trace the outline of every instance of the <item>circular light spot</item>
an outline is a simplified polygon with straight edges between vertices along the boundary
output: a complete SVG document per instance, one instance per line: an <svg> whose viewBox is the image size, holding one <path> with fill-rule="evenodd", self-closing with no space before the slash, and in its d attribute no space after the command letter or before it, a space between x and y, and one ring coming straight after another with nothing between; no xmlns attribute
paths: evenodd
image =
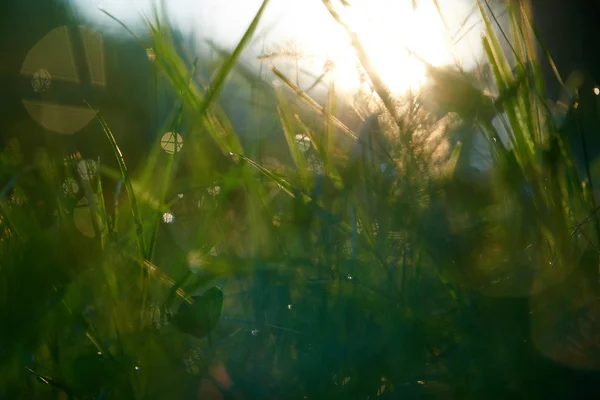
<svg viewBox="0 0 600 400"><path fill-rule="evenodd" d="M377 221L373 221L372 226L373 235L375 235L376 236L379 232L379 223Z"/></svg>
<svg viewBox="0 0 600 400"><path fill-rule="evenodd" d="M600 95L600 89L599 87L595 87L593 90L595 95L598 95L596 96Z"/></svg>
<svg viewBox="0 0 600 400"><path fill-rule="evenodd" d="M154 61L156 60L156 56L155 51L151 48L147 48L146 50L146 54L149 61Z"/></svg>
<svg viewBox="0 0 600 400"><path fill-rule="evenodd" d="M16 205L22 205L24 202L24 197L18 194L19 193L13 192L10 198L11 203L15 204Z"/></svg>
<svg viewBox="0 0 600 400"><path fill-rule="evenodd" d="M311 154L306 158L309 170L317 174L321 174L323 171L323 162L316 156Z"/></svg>
<svg viewBox="0 0 600 400"><path fill-rule="evenodd" d="M282 226L281 225L281 216L279 215L274 215L272 221L273 226L278 227Z"/></svg>
<svg viewBox="0 0 600 400"><path fill-rule="evenodd" d="M86 159L78 162L77 170L81 178L85 180L91 180L95 175L97 171L97 164L94 160Z"/></svg>
<svg viewBox="0 0 600 400"><path fill-rule="evenodd" d="M305 135L301 134L299 134L295 136L295 140L297 144L299 150L304 153L305 152L309 150L311 146L311 142L309 137Z"/></svg>
<svg viewBox="0 0 600 400"><path fill-rule="evenodd" d="M204 254L199 250L193 250L188 253L187 257L188 267L191 271L195 273L198 272L205 262L204 258Z"/></svg>
<svg viewBox="0 0 600 400"><path fill-rule="evenodd" d="M180 192L177 196L179 197L177 198L181 198L179 199L183 198L184 195L181 193Z"/></svg>
<svg viewBox="0 0 600 400"><path fill-rule="evenodd" d="M218 186L208 187L207 191L211 196L215 196L219 194L221 191L221 190L220 186Z"/></svg>
<svg viewBox="0 0 600 400"><path fill-rule="evenodd" d="M79 185L75 179L71 178L68 178L63 182L62 187L64 195L68 197L69 196L76 194L79 192Z"/></svg>
<svg viewBox="0 0 600 400"><path fill-rule="evenodd" d="M173 154L181 151L183 144L183 139L178 133L168 132L162 136L161 141L161 146L163 150L169 154Z"/></svg>
<svg viewBox="0 0 600 400"><path fill-rule="evenodd" d="M41 98L26 93L22 99L23 104L31 118L43 127L48 130L62 134L72 134L82 129L95 118L97 112L85 105L66 104L55 101L71 92L75 93L85 90L80 73L77 68L77 59L82 56L87 62L86 74L92 86L101 88L106 86L105 59L103 37L98 33L83 27L78 27L82 43L82 53L78 55L72 44L72 40L68 26L60 26L47 33L44 37L33 46L26 56L21 67L20 74L30 80L33 92L40 94L49 91L52 85L52 92L58 95L52 99ZM71 89L61 89L61 83L69 83ZM93 92L75 97L94 95Z"/></svg>
<svg viewBox="0 0 600 400"><path fill-rule="evenodd" d="M49 72L45 69L38 69L33 75L31 82L34 93L41 93L47 91L51 84L51 76Z"/></svg>
<svg viewBox="0 0 600 400"><path fill-rule="evenodd" d="M207 255L212 257L216 257L220 254L216 247L212 247L208 254L207 254L200 250L193 250L188 252L187 259L189 269L193 272L196 273L204 266L207 264Z"/></svg>
<svg viewBox="0 0 600 400"><path fill-rule="evenodd" d="M164 223L168 224L172 224L174 222L175 218L173 214L171 213L164 213L162 218Z"/></svg>

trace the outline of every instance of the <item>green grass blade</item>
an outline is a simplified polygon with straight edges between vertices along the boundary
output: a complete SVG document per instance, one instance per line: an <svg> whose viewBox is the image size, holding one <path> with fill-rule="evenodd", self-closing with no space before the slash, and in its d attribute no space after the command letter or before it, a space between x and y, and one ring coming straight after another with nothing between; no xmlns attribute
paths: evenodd
<svg viewBox="0 0 600 400"><path fill-rule="evenodd" d="M264 0L262 4L254 18L240 41L229 58L221 67L217 72L211 83L208 93L199 108L199 112L202 114L206 112L218 95L227 77L237 62L244 48L251 39L266 8L270 0Z"/></svg>
<svg viewBox="0 0 600 400"><path fill-rule="evenodd" d="M318 112L326 118L330 119L334 124L353 139L358 139L357 135L338 119L335 116L328 114L324 108L293 83L280 71L274 66L271 66L271 69L278 78L281 79L284 84L294 91L294 93L300 97L305 103Z"/></svg>
<svg viewBox="0 0 600 400"><path fill-rule="evenodd" d="M146 258L147 252L145 241L144 241L142 221L136 198L126 165L120 149L107 123L98 111L94 110L96 113L96 118L100 123L110 144L120 169L121 177L124 181L131 206L133 219L136 227L136 234L139 252L142 257ZM86 102L87 105L93 110L90 104Z"/></svg>
<svg viewBox="0 0 600 400"><path fill-rule="evenodd" d="M402 122L397 112L396 104L391 92L380 76L375 65L371 61L366 50L359 37L343 20L341 16L336 11L330 0L322 0L328 11L337 23L344 29L351 40L352 45L360 62L370 79L372 84L387 110L402 131Z"/></svg>
<svg viewBox="0 0 600 400"><path fill-rule="evenodd" d="M308 171L306 159L300 150L297 141L293 123L294 121L290 107L281 89L277 90L278 105L277 108L278 113L284 133L285 138L293 160L301 176L306 177Z"/></svg>
<svg viewBox="0 0 600 400"><path fill-rule="evenodd" d="M106 212L104 195L102 187L101 177L99 173L96 176L97 183L96 188L96 197L98 200L98 214L101 222L101 226L99 226L100 234L101 247L104 248L106 243L107 236L110 232L109 231L110 226L109 225L108 217ZM100 166L100 158L98 157L97 165Z"/></svg>

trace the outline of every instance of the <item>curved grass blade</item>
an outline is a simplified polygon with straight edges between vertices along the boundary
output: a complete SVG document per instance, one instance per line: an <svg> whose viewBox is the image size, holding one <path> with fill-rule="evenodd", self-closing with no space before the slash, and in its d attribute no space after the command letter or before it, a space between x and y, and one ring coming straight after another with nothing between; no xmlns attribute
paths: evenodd
<svg viewBox="0 0 600 400"><path fill-rule="evenodd" d="M542 51L548 60L553 71L557 79L561 86L565 86L563 81L556 65L550 53L540 35L528 12L524 9L525 5L521 2L519 2L520 7L522 15L524 15L527 21L530 28L531 28L536 39L537 44L541 47Z"/></svg>
<svg viewBox="0 0 600 400"><path fill-rule="evenodd" d="M343 20L341 16L335 9L330 0L322 0L326 8L337 23L344 29L351 40L352 45L362 66L367 73L378 95L382 101L385 107L401 130L402 130L402 125L401 120L396 110L395 102L389 89L380 76L375 66L370 59L359 37Z"/></svg>
<svg viewBox="0 0 600 400"><path fill-rule="evenodd" d="M280 71L274 66L271 66L271 69L276 76L287 86L295 92L305 103L318 112L324 116L329 119L336 125L344 132L354 139L357 139L357 135L338 119L335 116L328 114L324 107L320 105L313 99L292 82Z"/></svg>
<svg viewBox="0 0 600 400"><path fill-rule="evenodd" d="M277 109L286 140L293 160L297 168L301 175L306 175L307 171L307 162L299 148L295 135L292 123L292 114L290 110L289 105L282 92L279 88L277 94L278 102Z"/></svg>
<svg viewBox="0 0 600 400"><path fill-rule="evenodd" d="M326 141L319 137L307 126L303 123L299 116L296 115L296 120L305 133L309 138L311 142L315 147L319 155L324 163L325 169L328 174L338 189L343 189L343 182L341 176L338 171L334 164L331 160L326 145L322 142Z"/></svg>
<svg viewBox="0 0 600 400"><path fill-rule="evenodd" d="M76 398L72 389L71 389L64 383L55 379L36 373L35 371L27 367L25 367L26 370L35 376L38 381L44 384L48 385L65 393L69 396L69 398L75 399Z"/></svg>
<svg viewBox="0 0 600 400"><path fill-rule="evenodd" d="M178 152L177 146L174 146L174 152L170 155L165 171L163 186L159 199L159 203L162 207L164 205L171 178L171 173L176 165L176 155ZM151 235L147 257L152 260L154 256L154 252L156 245L160 223L162 217L159 214L155 219L153 230ZM175 123L172 132L178 132L183 116L183 102L181 102L175 119ZM197 58L194 62L188 81L190 82L195 74L197 63Z"/></svg>
<svg viewBox="0 0 600 400"><path fill-rule="evenodd" d="M120 20L109 12L104 9L105 8L100 8L100 11L116 22L128 32L139 44L143 45L144 43L139 37Z"/></svg>
<svg viewBox="0 0 600 400"><path fill-rule="evenodd" d="M231 153L232 157L233 156L239 157L239 159L245 161L251 166L255 168L259 171L269 179L278 184L281 189L292 198L296 198L295 190L291 184L284 179L274 174L270 171L254 161L247 157L240 154ZM304 195L307 199L308 199L308 196Z"/></svg>
<svg viewBox="0 0 600 400"><path fill-rule="evenodd" d="M96 181L97 179L96 196L97 200L98 198L97 211L103 226L99 227L101 244L102 248L104 248L106 241L106 237L109 232L110 227L106 210L105 203L104 195L102 186L100 174L97 174ZM97 165L100 166L100 158L98 157ZM91 219L94 223L95 218Z"/></svg>
<svg viewBox="0 0 600 400"><path fill-rule="evenodd" d="M257 13L238 44L229 58L221 67L217 72L211 83L210 88L204 100L200 106L199 111L202 115L206 112L218 95L229 73L233 69L243 50L252 37L264 12L265 9L269 2L269 0L264 0Z"/></svg>
<svg viewBox="0 0 600 400"><path fill-rule="evenodd" d="M86 105L96 112L96 117L100 123L111 146L120 168L121 176L125 184L131 206L133 218L136 228L136 234L138 245L138 249L142 257L146 258L147 251L143 234L143 227L141 218L132 184L129 175L123 156L109 127L104 119L98 111L93 109L90 104L86 101Z"/></svg>
<svg viewBox="0 0 600 400"><path fill-rule="evenodd" d="M291 184L284 179L274 174L270 171L249 158L242 155L236 154L236 156L258 170L275 183L278 184L281 189L292 198L300 200L303 205L307 207L319 217L328 223L332 223L337 228L348 234L351 230L349 225L333 215L328 211L319 205L307 194L297 189Z"/></svg>

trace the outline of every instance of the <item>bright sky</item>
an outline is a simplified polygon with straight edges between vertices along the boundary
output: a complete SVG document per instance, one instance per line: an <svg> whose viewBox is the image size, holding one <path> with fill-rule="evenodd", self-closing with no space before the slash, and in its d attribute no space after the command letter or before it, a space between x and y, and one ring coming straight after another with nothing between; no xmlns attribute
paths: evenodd
<svg viewBox="0 0 600 400"><path fill-rule="evenodd" d="M437 0L444 14L444 22L435 6L434 0L416 0L417 5L416 12L412 7L412 0L351 0L352 8L345 15L359 35L382 77L394 91L401 92L417 86L424 78L424 67L417 61L407 56L404 45L434 65L453 64L456 56L467 70L475 66L474 58L481 58L480 39L482 30L474 0ZM246 54L246 59L254 59L262 50L264 45L282 47L292 42L313 57L306 59L301 65L319 75L327 58L332 59L336 66L334 75L339 87L354 88L358 82L355 65L355 59L346 34L333 20L320 0L271 0L258 31L267 31L266 41L260 40ZM168 8L174 25L187 34L209 37L223 47L232 48L240 38L260 6L262 0L167 0ZM122 30L97 9L102 7L132 27L142 28L140 17L142 11L150 15L152 0L67 0L74 4L84 16L100 26L102 30ZM463 37L459 44L452 45L451 36Z"/></svg>

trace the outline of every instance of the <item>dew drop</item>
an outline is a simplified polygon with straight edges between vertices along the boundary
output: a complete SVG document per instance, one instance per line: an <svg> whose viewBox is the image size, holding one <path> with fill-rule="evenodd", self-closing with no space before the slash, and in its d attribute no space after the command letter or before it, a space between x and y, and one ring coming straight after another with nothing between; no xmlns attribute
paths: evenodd
<svg viewBox="0 0 600 400"><path fill-rule="evenodd" d="M146 51L147 59L150 61L155 61L156 59L156 55L153 49L151 48L147 48Z"/></svg>
<svg viewBox="0 0 600 400"><path fill-rule="evenodd" d="M162 217L164 223L171 224L174 222L175 218L173 214L171 213L164 213Z"/></svg>

